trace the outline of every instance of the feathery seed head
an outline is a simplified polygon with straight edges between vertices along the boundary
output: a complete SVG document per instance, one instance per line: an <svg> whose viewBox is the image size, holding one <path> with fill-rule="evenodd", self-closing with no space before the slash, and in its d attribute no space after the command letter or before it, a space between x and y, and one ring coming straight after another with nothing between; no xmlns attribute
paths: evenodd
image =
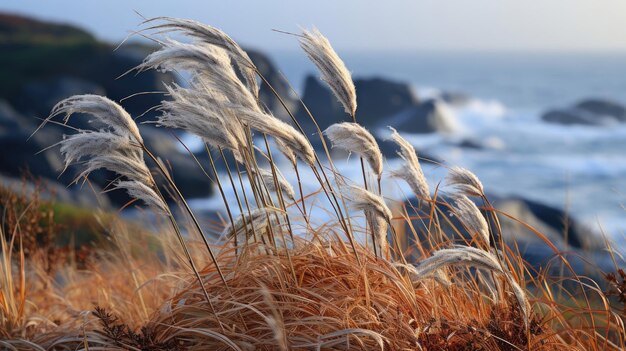
<svg viewBox="0 0 626 351"><path fill-rule="evenodd" d="M460 246L455 248L438 250L430 257L421 261L416 267L408 266L408 270L414 274L419 279L429 276L441 268L453 266L456 267L473 267L501 273L505 276L520 307L524 316L525 325L528 326L529 316L529 304L523 289L519 285L516 281L512 279L508 271L503 268L498 261L497 257L492 253L472 247Z"/></svg>
<svg viewBox="0 0 626 351"><path fill-rule="evenodd" d="M452 167L449 172L446 178L447 184L456 188L459 192L464 194L468 196L473 196L480 197L484 196L484 189L482 184L479 179L475 174L468 170L464 168L460 167Z"/></svg>
<svg viewBox="0 0 626 351"><path fill-rule="evenodd" d="M323 133L331 140L333 147L337 147L346 151L355 153L365 158L372 169L380 179L383 169L383 156L375 139L367 130L357 123L347 122L330 125Z"/></svg>
<svg viewBox="0 0 626 351"><path fill-rule="evenodd" d="M164 112L157 120L156 124L160 126L181 129L198 136L211 145L215 147L219 147L231 150L237 161L242 162L240 151L244 144L246 138L242 126L236 119L229 123L224 120L224 111L219 111L212 105L208 104L202 98L203 94L199 94L194 90L168 86L167 88L173 100L167 100L162 102L160 109Z"/></svg>
<svg viewBox="0 0 626 351"><path fill-rule="evenodd" d="M322 80L326 82L343 106L346 113L354 116L356 112L357 104L355 87L350 74L344 63L334 50L327 38L322 35L316 28L309 31L304 29L300 43L301 47L309 58L316 66L320 72Z"/></svg>
<svg viewBox="0 0 626 351"><path fill-rule="evenodd" d="M42 126L52 118L60 114L64 114L64 122L67 123L71 115L77 113L84 113L89 114L95 117L106 126L112 128L119 136L131 136L137 143L144 143L135 122L132 118L120 105L105 97L97 95L85 94L87 95L76 95L63 100L56 104L53 108L49 116L43 121Z"/></svg>
<svg viewBox="0 0 626 351"><path fill-rule="evenodd" d="M393 128L389 127L392 131L391 139L400 147L400 150L396 153L405 161L401 169L390 172L392 177L403 179L411 188L415 195L421 198L430 199L430 191L421 167L416 153L414 147Z"/></svg>
<svg viewBox="0 0 626 351"><path fill-rule="evenodd" d="M120 106L114 102L104 97L95 95L78 95L65 99L54 106L50 115L44 122L44 124L50 119L59 114L65 114L65 122L68 122L70 116L75 113L85 113L93 115L109 129L105 129L97 131L79 130L76 134L67 136L59 143L60 151L64 158L65 168L78 161L85 159L80 173L73 182L77 182L82 178L88 177L91 172L100 169L107 169L127 179L113 182L113 188L125 189L131 197L139 199L160 212L167 212L167 206L154 190L155 185L151 174L145 163L141 146L143 141L136 124L130 115Z"/></svg>
<svg viewBox="0 0 626 351"><path fill-rule="evenodd" d="M283 212L279 209L272 207L264 207L251 210L250 213L244 213L238 216L234 221L234 227L232 223L230 223L225 227L220 236L219 241L224 241L235 236L238 238L245 238L245 240L239 242L245 242L250 238L252 233L255 232L259 235L262 235L270 224L270 220L272 225L276 224L276 219L275 214L282 214Z"/></svg>
<svg viewBox="0 0 626 351"><path fill-rule="evenodd" d="M313 165L315 161L315 152L308 139L293 127L271 115L233 106L233 111L240 121L251 128L280 140L284 146L288 147L296 156L309 165Z"/></svg>
<svg viewBox="0 0 626 351"><path fill-rule="evenodd" d="M387 251L387 233L388 225L392 218L392 213L385 203L384 199L379 195L373 193L359 186L351 185L342 188L342 193L346 199L350 202L350 206L354 209L363 211L368 225L374 235L376 242L376 246L380 248L382 254Z"/></svg>
<svg viewBox="0 0 626 351"><path fill-rule="evenodd" d="M295 166L297 162L297 157L296 155L291 148L280 139L275 139L275 142L277 147L281 152L289 161L291 164Z"/></svg>
<svg viewBox="0 0 626 351"><path fill-rule="evenodd" d="M66 135L60 143L60 151L64 159L64 164L66 168L75 162L79 161L83 158L114 152L121 150L126 150L130 153L135 152L142 152L137 145L132 145L128 138L112 133L104 131L84 131L70 136Z"/></svg>
<svg viewBox="0 0 626 351"><path fill-rule="evenodd" d="M256 80L256 67L248 55L235 41L222 31L214 27L191 20L168 17L158 17L146 21L146 23L158 21L162 22L145 29L148 30L157 30L161 33L174 32L179 32L197 40L202 43L219 47L225 49L230 57L235 61L239 70L244 78L245 84L248 90L258 99L259 87Z"/></svg>
<svg viewBox="0 0 626 351"><path fill-rule="evenodd" d="M389 222L392 218L392 213L381 196L367 190L362 187L354 185L350 185L346 187L342 187L342 193L350 203L352 208L365 211L368 210Z"/></svg>
<svg viewBox="0 0 626 351"><path fill-rule="evenodd" d="M488 246L490 241L489 228L488 223L476 205L466 196L461 194L456 196L453 198L454 202L453 206L454 212L457 217L471 234L474 236L478 235Z"/></svg>
<svg viewBox="0 0 626 351"><path fill-rule="evenodd" d="M141 200L147 205L153 209L165 214L169 213L168 212L168 207L160 196L150 187L143 183L139 181L123 181L119 180L114 183L115 188L125 189L130 197Z"/></svg>

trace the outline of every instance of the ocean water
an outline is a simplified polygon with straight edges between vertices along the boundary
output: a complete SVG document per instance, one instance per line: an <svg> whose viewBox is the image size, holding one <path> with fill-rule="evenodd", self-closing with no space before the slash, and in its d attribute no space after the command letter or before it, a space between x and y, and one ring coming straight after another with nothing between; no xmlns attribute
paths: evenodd
<svg viewBox="0 0 626 351"><path fill-rule="evenodd" d="M598 127L566 126L543 123L540 118L542 112L552 107L564 107L585 98L604 98L626 104L626 53L543 53L382 53L350 52L340 53L355 78L380 76L409 83L420 97L436 96L441 90L462 93L472 97L469 105L449 110L457 125L456 132L446 135L407 135L408 139L418 148L443 160L448 164L468 167L480 177L489 193L500 195L516 195L566 209L573 217L606 234L622 249L626 248L626 162L626 125ZM288 53L271 53L271 57L290 82L299 90L307 74L315 74L314 68L300 52ZM338 166L358 181L360 174L353 158L349 160L338 160ZM426 167L425 174L434 185L446 175L442 168ZM478 150L455 146L462 139L480 140L488 147ZM387 160L386 168L393 168L398 160ZM403 186L398 185L399 190L390 192L400 194Z"/></svg>

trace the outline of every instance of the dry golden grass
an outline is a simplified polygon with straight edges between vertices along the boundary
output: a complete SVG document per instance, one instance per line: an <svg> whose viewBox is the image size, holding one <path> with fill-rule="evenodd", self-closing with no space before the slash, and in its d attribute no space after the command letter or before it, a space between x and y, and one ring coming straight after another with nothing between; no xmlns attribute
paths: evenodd
<svg viewBox="0 0 626 351"><path fill-rule="evenodd" d="M452 206L429 191L413 148L397 136L408 173L400 178L412 185L420 202L417 209L386 199L381 191L382 155L377 155L374 169L378 184L368 184L368 175L362 159L363 187L357 186L336 171L319 127L328 163L323 163L293 118L296 128L276 118L258 100L257 76L266 81L243 51L232 39L217 29L193 21L165 18L146 21L156 33L177 32L196 40L189 44L153 39L164 46L140 67L191 71L190 87L169 86L170 102L163 102L160 123L199 135L206 143L214 180L223 198L228 221L214 228L200 224L164 165L146 146L133 118L116 102L92 95L71 97L57 104L53 114L91 113L106 124L98 131L81 130L59 142L67 167L79 161L84 170L78 180L103 167L121 175L111 184L150 206L161 223L155 234L93 213L106 241L84 252L53 246L55 226L39 227L55 213L42 214L36 201L7 201L0 240L0 348L10 350L510 350L624 350L624 317L595 281L574 275L567 279L529 270L517 248L504 245L498 218L509 216L492 208L479 181L470 171L454 169L449 182L462 194L482 199L484 216L468 197ZM356 124L353 85L344 65L321 34L305 32L302 44ZM299 186L300 200L280 176L267 139L274 138L300 180L299 167L309 167L319 183L319 190L307 195ZM231 153L235 161L227 174L241 215L235 219L208 147L216 148L229 168L224 149ZM161 180L184 215L177 218L159 187ZM568 262L541 233L528 229L555 251L555 258L569 268ZM316 205L330 217L323 224L310 217ZM220 246L209 243L207 229L224 234ZM453 208L461 226L455 228L443 208ZM271 169L261 171L255 157L267 158ZM253 130L263 137L265 150L253 143ZM157 172L150 171L144 161L146 155L156 163ZM362 218L350 208L364 211L366 226L361 228ZM376 140L369 135L367 144L377 151ZM621 283L614 276L610 283L618 291ZM402 208L403 212L394 214L389 207ZM466 241L460 233L466 231L470 234Z"/></svg>

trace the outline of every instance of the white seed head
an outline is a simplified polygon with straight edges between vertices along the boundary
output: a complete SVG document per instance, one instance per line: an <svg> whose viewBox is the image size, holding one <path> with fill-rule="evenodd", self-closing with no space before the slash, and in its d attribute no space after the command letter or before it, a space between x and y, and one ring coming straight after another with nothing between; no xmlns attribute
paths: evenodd
<svg viewBox="0 0 626 351"><path fill-rule="evenodd" d="M376 245L382 250L379 252L386 252L387 242L386 238L388 226L392 218L392 213L381 196L373 193L359 186L350 185L341 188L343 195L353 209L359 210L363 211L367 222L377 241Z"/></svg>
<svg viewBox="0 0 626 351"><path fill-rule="evenodd" d="M332 47L328 39L321 34L316 28L309 31L304 29L300 42L302 48L310 59L317 67L321 75L321 79L327 83L334 94L343 106L346 113L354 116L356 112L357 104L355 87L350 74L344 63Z"/></svg>
<svg viewBox="0 0 626 351"><path fill-rule="evenodd" d="M374 137L364 128L357 123L347 122L330 125L323 133L331 140L333 147L337 147L365 158L372 169L380 179L383 169L383 158L378 145Z"/></svg>
<svg viewBox="0 0 626 351"><path fill-rule="evenodd" d="M461 246L456 248L438 250L430 257L422 261L415 267L403 265L410 272L414 274L417 279L421 279L430 276L440 269L447 267L472 267L500 273L505 276L520 307L524 316L525 325L528 326L529 316L529 304L523 289L519 285L516 281L511 278L510 273L501 266L496 256L489 252L471 247Z"/></svg>
<svg viewBox="0 0 626 351"><path fill-rule="evenodd" d="M446 183L450 186L455 187L459 192L464 194L468 196L474 196L479 197L484 196L484 189L482 184L479 179L475 174L468 170L464 168L460 167L452 167L449 172L446 178Z"/></svg>
<svg viewBox="0 0 626 351"><path fill-rule="evenodd" d="M251 128L280 140L284 146L288 147L296 156L309 165L313 165L315 161L315 152L308 139L293 127L286 123L269 114L261 113L243 108L235 108L234 111L240 121Z"/></svg>
<svg viewBox="0 0 626 351"><path fill-rule="evenodd" d="M389 127L392 131L391 139L400 147L398 154L404 161L403 165L400 169L391 172L392 177L403 179L411 188L415 195L419 198L430 199L430 192L429 187L421 167L416 153L414 147L393 128Z"/></svg>
<svg viewBox="0 0 626 351"><path fill-rule="evenodd" d="M78 113L82 113L89 114L97 118L102 124L113 129L115 133L121 136L129 136L139 143L143 142L137 126L135 122L132 118L120 105L105 97L97 95L85 94L87 95L76 95L63 100L56 104L53 108L49 116L43 121L42 126L52 118L60 114L64 114L64 122L67 123L71 115Z"/></svg>
<svg viewBox="0 0 626 351"><path fill-rule="evenodd" d="M244 79L247 89L258 99L259 88L256 79L256 68L249 56L235 41L222 31L214 27L192 20L167 17L158 17L146 21L146 23L155 22L161 22L145 29L148 30L157 30L161 33L172 32L176 32L181 33L198 41L204 44L220 47L227 51L229 56L236 62L237 67Z"/></svg>
<svg viewBox="0 0 626 351"><path fill-rule="evenodd" d="M250 213L246 212L234 219L234 227L232 223L230 223L225 227L220 236L219 241L224 241L235 236L239 239L246 239L244 240L239 240L240 243L245 242L251 238L255 232L258 235L263 235L270 224L274 227L277 222L276 215L282 216L283 212L276 208L270 207L264 207L251 210Z"/></svg>
<svg viewBox="0 0 626 351"><path fill-rule="evenodd" d="M470 233L473 236L479 236L488 246L490 241L489 227L485 218L476 205L466 196L461 194L453 197L453 209L455 214L459 220Z"/></svg>

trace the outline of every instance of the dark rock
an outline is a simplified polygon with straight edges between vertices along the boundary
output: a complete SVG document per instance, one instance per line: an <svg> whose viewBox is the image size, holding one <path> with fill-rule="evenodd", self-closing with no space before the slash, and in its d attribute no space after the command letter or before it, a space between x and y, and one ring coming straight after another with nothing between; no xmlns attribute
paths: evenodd
<svg viewBox="0 0 626 351"><path fill-rule="evenodd" d="M417 100L410 86L405 83L395 82L380 78L373 78L371 79L356 79L355 84L357 95L357 120L365 126L372 126L381 124L385 117L393 115L410 107L416 104Z"/></svg>
<svg viewBox="0 0 626 351"><path fill-rule="evenodd" d="M20 177L26 172L38 176L54 179L63 165L60 156L48 151L37 154L50 144L45 144L54 138L54 131L43 131L34 135L29 141L28 138L35 129L35 125L31 123L26 119L15 111L7 103L0 103L0 149L4 151L0 153L0 173L16 177ZM58 137L53 143L61 139L59 134Z"/></svg>
<svg viewBox="0 0 626 351"><path fill-rule="evenodd" d="M372 127L381 123L386 117L397 113L416 104L417 100L412 90L408 84L390 81L380 78L354 79L357 95L357 121L365 127ZM344 109L331 92L317 77L308 76L305 81L303 100L322 129L334 123L349 120L349 116L345 113ZM310 119L304 110L300 110L298 114L300 119L306 121Z"/></svg>
<svg viewBox="0 0 626 351"><path fill-rule="evenodd" d="M477 150L481 150L484 149L484 145L479 141L472 139L463 139L462 141L458 143L458 146L464 148Z"/></svg>
<svg viewBox="0 0 626 351"><path fill-rule="evenodd" d="M349 120L350 117L345 113L343 108L328 88L317 78L313 76L307 76L304 85L304 91L302 96L302 100L318 124L322 131L332 124L335 123ZM299 122L305 126L310 127L305 130L314 132L310 120L310 116L304 108L299 108L297 116Z"/></svg>
<svg viewBox="0 0 626 351"><path fill-rule="evenodd" d="M471 98L467 95L463 93L455 92L443 92L439 95L439 99L440 99L448 104L452 106L457 106L457 107L466 105L467 104L471 101Z"/></svg>
<svg viewBox="0 0 626 351"><path fill-rule="evenodd" d="M592 113L596 115L606 116L610 116L615 118L621 122L626 122L626 108L618 103L606 100L594 99L589 99L578 103L575 107Z"/></svg>
<svg viewBox="0 0 626 351"><path fill-rule="evenodd" d="M536 269L540 268L547 269L549 274L557 274L564 273L565 277L571 275L558 257L557 252L540 237L535 231L546 237L558 252L566 256L576 273L583 275L591 275L599 279L598 269L608 271L615 269L610 255L606 250L604 242L599 234L585 227L575 220L570 218L565 221L565 215L564 211L526 199L514 197L500 198L496 196L488 196L492 204L499 210L515 218L515 220L503 215L498 216L501 227L502 237L509 247L519 251L523 259ZM440 222L443 229L457 244L465 244L471 239L456 217L439 215ZM427 244L429 240L426 236L428 223L421 220L413 220L412 225L422 244ZM444 205L438 205L442 213L448 214L450 210ZM493 232L496 228L491 217L487 217ZM412 206L417 206L418 201L411 199ZM566 236L563 222L567 224L568 228ZM411 229L407 228L409 237L413 237ZM413 260L419 259L418 255L414 254ZM477 202L478 207L482 206L482 202Z"/></svg>
<svg viewBox="0 0 626 351"><path fill-rule="evenodd" d="M397 144L391 140L384 138L376 138L379 148L384 156L389 159L398 157L397 152L400 150ZM444 161L435 156L428 151L430 150L420 150L416 149L416 152L422 165L429 164L434 164L443 163Z"/></svg>
<svg viewBox="0 0 626 351"><path fill-rule="evenodd" d="M55 78L28 82L23 85L20 95L24 101L31 101L28 112L42 118L47 116L53 107L60 101L73 95L88 94L105 95L105 89L91 82L77 78L64 76ZM76 118L72 125L81 128L88 128L87 121L80 118Z"/></svg>
<svg viewBox="0 0 626 351"><path fill-rule="evenodd" d="M78 93L95 93L104 94L113 100L117 101L137 93L163 91L162 82L173 82L173 75L150 71L136 75L130 74L118 79L119 76L141 63L145 55L155 50L153 46L129 43L116 50L114 46L100 42L83 30L67 25L45 22L12 15L1 15L0 20L0 65L0 98L5 99L18 111L26 116L47 116L52 105L62 98ZM136 96L124 102L124 106L131 115L137 116L159 103L163 98L162 94L146 94Z"/></svg>
<svg viewBox="0 0 626 351"><path fill-rule="evenodd" d="M246 50L251 59L261 74L281 98L291 113L296 114L300 104L298 99L286 80L276 67L269 57L259 51L253 50ZM260 99L273 113L277 117L284 121L291 122L291 118L288 113L282 105L280 101L265 81L261 80L260 85Z"/></svg>
<svg viewBox="0 0 626 351"><path fill-rule="evenodd" d="M568 125L578 124L583 125L592 125L596 126L609 125L626 122L626 108L618 103L604 100L591 99L579 102L575 106L561 109L550 110L543 114L542 118L544 121Z"/></svg>
<svg viewBox="0 0 626 351"><path fill-rule="evenodd" d="M524 203L532 214L541 222L548 226L564 240L567 239L567 244L576 248L596 250L602 249L606 246L601 236L590 228L585 226L566 214L563 210L546 205L532 200L519 198L518 200Z"/></svg>
<svg viewBox="0 0 626 351"><path fill-rule="evenodd" d="M444 102L436 100L428 100L417 105L408 108L394 115L384 119L382 124L392 126L400 131L408 133L423 133L448 132L455 129L453 117Z"/></svg>
<svg viewBox="0 0 626 351"><path fill-rule="evenodd" d="M30 124L26 121L24 117L18 113L4 100L0 100L0 133L4 134L14 130L20 129L24 129L30 127Z"/></svg>

